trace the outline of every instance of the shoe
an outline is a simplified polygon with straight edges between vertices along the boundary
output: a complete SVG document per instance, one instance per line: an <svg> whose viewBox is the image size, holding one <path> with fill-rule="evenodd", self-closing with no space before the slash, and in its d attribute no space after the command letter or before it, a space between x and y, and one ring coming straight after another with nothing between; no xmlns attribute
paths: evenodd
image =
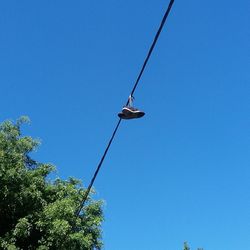
<svg viewBox="0 0 250 250"><path fill-rule="evenodd" d="M144 116L145 114L144 112L137 109L133 107L128 106L124 106L126 107L123 107L122 112L117 115L122 119L129 119L140 118Z"/></svg>

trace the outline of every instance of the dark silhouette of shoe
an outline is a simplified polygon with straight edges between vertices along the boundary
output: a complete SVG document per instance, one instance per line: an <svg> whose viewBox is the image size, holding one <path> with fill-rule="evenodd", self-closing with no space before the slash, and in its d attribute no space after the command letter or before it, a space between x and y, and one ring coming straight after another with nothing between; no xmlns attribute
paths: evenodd
<svg viewBox="0 0 250 250"><path fill-rule="evenodd" d="M118 114L118 116L122 119L131 119L140 118L144 116L145 114L144 112L139 110L139 109L129 106L124 106L121 113Z"/></svg>

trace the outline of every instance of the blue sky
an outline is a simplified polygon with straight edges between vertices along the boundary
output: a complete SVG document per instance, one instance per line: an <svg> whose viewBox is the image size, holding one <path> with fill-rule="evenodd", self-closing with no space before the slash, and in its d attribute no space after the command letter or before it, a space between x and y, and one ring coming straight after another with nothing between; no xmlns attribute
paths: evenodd
<svg viewBox="0 0 250 250"><path fill-rule="evenodd" d="M122 122L117 135L94 186L97 192L96 198L105 200L105 222L103 226L103 239L106 250L181 250L184 241L188 241L193 250L200 246L207 250L250 250L250 115L250 28L250 2L246 0L239 1L176 1L166 25L135 94L135 105L147 112L143 119ZM0 2L0 85L1 89L0 108L0 120L15 119L22 115L29 115L33 124L24 127L24 133L41 139L42 145L33 157L43 162L51 162L57 166L59 176L65 178L72 176L81 179L87 186L117 121L117 114L126 101L166 7L169 2L163 0L147 1L143 0L71 1L60 0L28 1L9 0Z"/></svg>

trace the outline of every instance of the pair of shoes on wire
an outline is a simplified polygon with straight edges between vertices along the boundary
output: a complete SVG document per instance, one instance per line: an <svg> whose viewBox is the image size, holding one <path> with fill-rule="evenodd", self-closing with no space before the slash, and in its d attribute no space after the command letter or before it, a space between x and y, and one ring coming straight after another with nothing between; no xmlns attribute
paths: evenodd
<svg viewBox="0 0 250 250"><path fill-rule="evenodd" d="M128 101L128 105L124 106L122 110L123 111L118 114L118 116L122 119L131 119L140 118L144 116L146 114L142 111L141 111L138 109L134 107L133 108L133 103L134 97L130 95Z"/></svg>

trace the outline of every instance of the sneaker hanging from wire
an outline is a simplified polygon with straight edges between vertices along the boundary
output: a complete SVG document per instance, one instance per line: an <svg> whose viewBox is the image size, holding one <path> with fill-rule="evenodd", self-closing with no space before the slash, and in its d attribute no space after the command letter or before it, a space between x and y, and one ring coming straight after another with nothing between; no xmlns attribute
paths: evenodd
<svg viewBox="0 0 250 250"><path fill-rule="evenodd" d="M129 119L140 118L144 116L146 114L142 111L141 111L138 109L134 107L133 108L133 103L134 97L130 95L128 101L128 105L124 106L121 113L118 114L118 116L122 119Z"/></svg>

